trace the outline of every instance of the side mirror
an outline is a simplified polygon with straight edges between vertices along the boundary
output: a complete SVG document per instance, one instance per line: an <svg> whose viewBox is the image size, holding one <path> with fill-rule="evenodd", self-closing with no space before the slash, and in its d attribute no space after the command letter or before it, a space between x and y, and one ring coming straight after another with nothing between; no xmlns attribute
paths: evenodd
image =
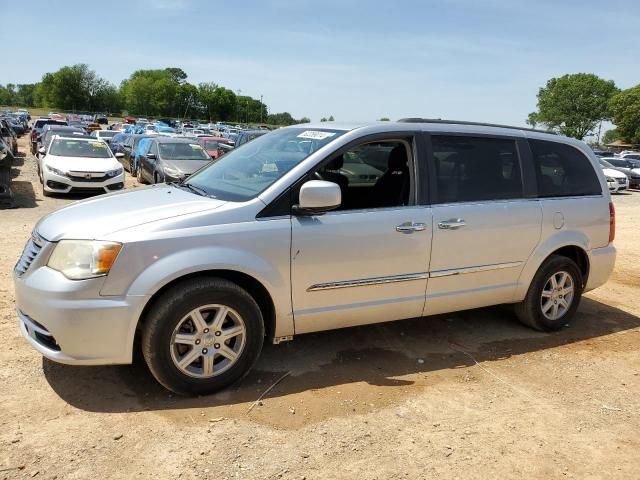
<svg viewBox="0 0 640 480"><path fill-rule="evenodd" d="M154 160L156 159L156 155L153 153L148 153L146 156L146 158L150 160Z"/></svg>
<svg viewBox="0 0 640 480"><path fill-rule="evenodd" d="M38 151L40 154L45 155L46 153L46 149L44 147L40 147Z"/></svg>
<svg viewBox="0 0 640 480"><path fill-rule="evenodd" d="M124 158L124 154L119 152L115 154L115 157L119 159Z"/></svg>
<svg viewBox="0 0 640 480"><path fill-rule="evenodd" d="M339 207L341 203L341 189L336 183L320 180L312 180L303 184L300 190L299 197L299 204L293 206L293 212L295 215L306 216L319 215L335 209Z"/></svg>

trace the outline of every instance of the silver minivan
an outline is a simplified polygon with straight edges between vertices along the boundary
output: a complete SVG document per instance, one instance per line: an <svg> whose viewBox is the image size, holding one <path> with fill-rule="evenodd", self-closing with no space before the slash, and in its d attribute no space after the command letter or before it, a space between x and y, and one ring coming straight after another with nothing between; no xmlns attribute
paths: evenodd
<svg viewBox="0 0 640 480"><path fill-rule="evenodd" d="M513 304L519 320L538 330L558 330L573 318L582 294L605 283L615 264L615 216L605 178L592 151L580 141L537 131L491 125L417 119L364 125L306 124L276 130L238 148L181 183L161 184L74 203L42 218L36 226L14 271L17 313L22 334L32 346L52 361L78 365L131 364L134 349L139 345L153 375L164 387L181 394L203 394L218 391L243 377L258 359L264 340L279 343L305 333L444 313L499 304Z"/></svg>

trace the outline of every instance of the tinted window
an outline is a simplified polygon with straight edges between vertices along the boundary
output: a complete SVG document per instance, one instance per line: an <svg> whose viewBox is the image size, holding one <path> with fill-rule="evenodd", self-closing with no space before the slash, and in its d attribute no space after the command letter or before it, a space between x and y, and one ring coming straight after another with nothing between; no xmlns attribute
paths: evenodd
<svg viewBox="0 0 640 480"><path fill-rule="evenodd" d="M515 140L479 137L432 135L433 154L437 184L437 203L463 202L518 198L523 196L521 172Z"/></svg>
<svg viewBox="0 0 640 480"><path fill-rule="evenodd" d="M599 181L589 159L577 149L569 145L553 142L538 140L528 140L532 151L537 180L538 196L544 197L594 195L602 193Z"/></svg>

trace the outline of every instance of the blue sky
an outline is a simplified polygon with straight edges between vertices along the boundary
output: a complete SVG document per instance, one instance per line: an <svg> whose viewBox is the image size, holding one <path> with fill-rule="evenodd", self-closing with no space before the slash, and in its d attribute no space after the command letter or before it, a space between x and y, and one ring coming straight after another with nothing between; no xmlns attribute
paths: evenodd
<svg viewBox="0 0 640 480"><path fill-rule="evenodd" d="M456 0L442 1L286 0L242 1L202 0L148 0L72 1L31 0L27 2L0 0L2 55L0 69L0 84L36 82L43 73L76 63L88 63L96 72L117 85L135 69L177 66L188 72L190 82L212 81L257 98L262 94L271 112L289 111L294 117L309 116L313 121L332 114L338 120L372 120L383 117L424 116L523 125L528 113L535 109L537 91L549 78L567 73L590 72L615 81L621 89L640 84L640 0Z"/></svg>

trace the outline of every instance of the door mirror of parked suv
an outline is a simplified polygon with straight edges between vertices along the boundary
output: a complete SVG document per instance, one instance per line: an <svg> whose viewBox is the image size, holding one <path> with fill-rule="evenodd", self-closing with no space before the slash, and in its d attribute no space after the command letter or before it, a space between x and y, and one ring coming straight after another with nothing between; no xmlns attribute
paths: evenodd
<svg viewBox="0 0 640 480"><path fill-rule="evenodd" d="M148 153L146 156L147 159L150 160L154 160L156 159L156 155L153 153Z"/></svg>
<svg viewBox="0 0 640 480"><path fill-rule="evenodd" d="M336 183L320 180L312 180L303 184L300 190L299 197L299 204L293 207L294 214L303 216L308 215L318 215L337 208L340 206L342 200L341 189Z"/></svg>
<svg viewBox="0 0 640 480"><path fill-rule="evenodd" d="M38 152L43 155L46 154L46 149L44 147L40 147L42 148L39 148Z"/></svg>
<svg viewBox="0 0 640 480"><path fill-rule="evenodd" d="M124 158L124 154L119 152L115 154L115 157L119 159Z"/></svg>

